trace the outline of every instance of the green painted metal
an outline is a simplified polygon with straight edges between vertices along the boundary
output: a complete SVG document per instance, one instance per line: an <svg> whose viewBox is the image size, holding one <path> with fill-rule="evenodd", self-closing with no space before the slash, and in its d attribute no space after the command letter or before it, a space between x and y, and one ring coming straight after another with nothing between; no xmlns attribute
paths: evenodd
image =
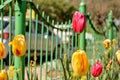
<svg viewBox="0 0 120 80"><path fill-rule="evenodd" d="M12 2L12 0L6 0L4 3L3 0L1 0L2 2L1 6L0 4L0 9L2 9L6 6Z"/></svg>
<svg viewBox="0 0 120 80"><path fill-rule="evenodd" d="M44 27L43 29L44 25L44 22L42 22L42 23L41 36L41 45L40 50L41 48L40 57L40 80L42 80L42 61L43 57L42 59L43 53L42 54L43 46L43 35ZM42 17L46 16L45 15L44 11L42 14Z"/></svg>
<svg viewBox="0 0 120 80"><path fill-rule="evenodd" d="M2 33L1 38L2 43L3 41L3 37L4 39L3 32L3 24L4 26L3 19L3 15L4 17L3 13L3 9L1 9L1 35ZM3 58L1 61L1 69L3 69ZM3 0L1 0L1 4L3 4Z"/></svg>
<svg viewBox="0 0 120 80"><path fill-rule="evenodd" d="M68 32L67 36L68 35L69 42L68 43L68 50L67 55L68 53L68 59L70 59L71 52L70 47L71 42L70 41L70 28L68 28L67 32ZM71 25L71 21L69 19L68 24L69 25Z"/></svg>
<svg viewBox="0 0 120 80"><path fill-rule="evenodd" d="M21 0L16 0L15 7L15 36L19 35L20 34L26 35L25 34L25 20L26 6L26 1L25 0L19 1ZM23 56L24 57L19 57L15 56L14 65L16 69L20 69L19 73L18 71L18 76L19 80L24 80L24 76L25 62L25 57ZM17 80L17 74L15 74L14 80Z"/></svg>
<svg viewBox="0 0 120 80"><path fill-rule="evenodd" d="M55 51L56 49L55 54L55 59L58 59L58 38L56 36L56 47ZM56 65L55 69L56 71L55 72L55 76L57 76L57 68L58 64L56 60L56 64L55 67ZM57 21L57 26L59 26L59 23ZM57 29L57 33L58 35L58 31Z"/></svg>
<svg viewBox="0 0 120 80"><path fill-rule="evenodd" d="M79 43L78 41L78 47L81 49L85 50L86 46L85 48L86 44L85 36L86 30L84 28L84 30L80 35L79 33L78 39ZM80 6L79 10L82 14L83 12L85 16L86 14L86 5L84 1L84 0L80 3Z"/></svg>
<svg viewBox="0 0 120 80"><path fill-rule="evenodd" d="M45 55L46 57L45 58L47 59L45 61L46 62L46 74L48 69L47 61L48 62L48 38L46 39L46 55ZM47 22L49 22L49 16L47 16ZM48 27L47 27L47 35L49 35L49 33L48 33ZM47 80L47 75L45 76L45 80ZM48 37L48 36L47 36Z"/></svg>
<svg viewBox="0 0 120 80"><path fill-rule="evenodd" d="M75 37L75 49L77 49L79 40L78 37L77 33L74 33Z"/></svg>
<svg viewBox="0 0 120 80"><path fill-rule="evenodd" d="M28 40L28 44L29 42L28 47L28 73L30 73L30 59L31 47L31 37L32 25L32 7L31 4L29 10L30 8L29 13L30 13L29 24L29 33L28 38L29 36ZM29 0L31 1L33 0Z"/></svg>
<svg viewBox="0 0 120 80"><path fill-rule="evenodd" d="M108 33L108 37L111 41L113 38L113 32L112 19L112 14L113 16L112 11L110 11L108 15L107 26L110 28L108 32L110 33Z"/></svg>
<svg viewBox="0 0 120 80"><path fill-rule="evenodd" d="M34 79L36 80L37 79L36 72L36 67L37 55L37 47L38 35L37 37L38 33L38 13L36 13L36 20L35 33L35 44L34 48L35 46L34 51L35 49L34 54L34 66L35 64L34 73ZM38 10L38 6L37 4L37 8Z"/></svg>
<svg viewBox="0 0 120 80"><path fill-rule="evenodd" d="M50 60L51 62L50 66L51 64L50 69L51 70L52 70L52 66L53 56L53 46L54 38L53 40L54 36L53 38L54 34L52 31L52 36L51 49L51 55ZM52 71L50 71L50 79L52 80ZM52 20L52 24L54 27L54 20ZM53 31L53 28L52 29Z"/></svg>
<svg viewBox="0 0 120 80"><path fill-rule="evenodd" d="M65 55L67 52L66 48L67 50L66 39L66 31L64 31L65 42L64 43L64 51ZM66 20L65 25L67 25L68 24Z"/></svg>
<svg viewBox="0 0 120 80"><path fill-rule="evenodd" d="M63 46L61 41L60 45L60 58L62 58L63 50L64 52ZM63 40L63 35L61 30L60 29L61 33L61 39L62 41ZM61 22L62 28L63 26L63 22Z"/></svg>
<svg viewBox="0 0 120 80"><path fill-rule="evenodd" d="M9 33L10 38L9 36L9 42L13 41L12 40L12 3L10 3L9 12L10 19L9 22L10 26ZM12 54L11 47L9 47L9 67L12 63Z"/></svg>
<svg viewBox="0 0 120 80"><path fill-rule="evenodd" d="M74 48L73 50L74 46L74 36L75 36L72 30L72 39L71 44L72 42L71 46L71 50L73 53Z"/></svg>

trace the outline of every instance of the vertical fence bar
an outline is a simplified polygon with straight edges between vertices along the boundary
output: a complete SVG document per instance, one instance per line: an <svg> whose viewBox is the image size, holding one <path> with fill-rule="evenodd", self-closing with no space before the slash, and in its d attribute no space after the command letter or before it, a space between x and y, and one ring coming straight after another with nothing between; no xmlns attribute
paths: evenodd
<svg viewBox="0 0 120 80"><path fill-rule="evenodd" d="M28 41L28 72L30 76L30 58L31 46L31 36L32 24L32 8L31 10L32 6L30 4L30 10L29 11L30 15L29 22L29 28ZM31 0L30 0L31 2L33 1Z"/></svg>
<svg viewBox="0 0 120 80"><path fill-rule="evenodd" d="M72 32L72 37L71 46L72 54L73 52L74 48L73 50L74 46L74 40L75 42L74 35L75 37L73 30L71 30Z"/></svg>
<svg viewBox="0 0 120 80"><path fill-rule="evenodd" d="M108 15L107 26L109 29L108 33L108 37L112 42L113 36L114 33L113 32L112 20L112 17L113 13L112 15L112 10L111 10ZM108 57L112 58L113 54L112 55L113 51L112 49L110 52L110 56Z"/></svg>
<svg viewBox="0 0 120 80"><path fill-rule="evenodd" d="M4 26L3 19L3 9L1 9L1 35L2 33L1 38L1 42L3 42L3 37L4 39L3 32L3 24ZM3 69L3 59L1 59L1 69ZM3 0L1 0L1 4L3 4Z"/></svg>
<svg viewBox="0 0 120 80"><path fill-rule="evenodd" d="M68 59L70 59L70 54L71 56L70 52L71 54L70 46L71 42L70 41L70 35L71 37L70 31L70 27L69 26L70 26L71 22L69 19L68 24L69 25L68 27L68 35L67 33L68 37Z"/></svg>
<svg viewBox="0 0 120 80"><path fill-rule="evenodd" d="M55 71L56 69L55 73L55 77L57 78L57 69L58 63L57 65L58 53L58 38L56 36L56 47L55 51L56 49L55 53L56 65ZM57 21L57 26L59 29L59 23ZM58 35L58 28L57 30L57 34L55 35Z"/></svg>
<svg viewBox="0 0 120 80"><path fill-rule="evenodd" d="M61 33L60 34L61 39L60 46L60 58L62 58L63 52L64 51L63 47L62 43L63 45L63 40L62 42L63 38L63 34L62 36L63 31L64 30L60 30ZM63 25L63 21L61 24L62 25L61 29L62 29Z"/></svg>
<svg viewBox="0 0 120 80"><path fill-rule="evenodd" d="M36 21L35 25L36 23L35 30L35 42L34 51L35 49L34 54L34 60L35 64L34 75L34 79L36 80L36 67L37 55L37 48L38 36L38 13L36 13ZM38 6L37 4L37 8L38 10Z"/></svg>
<svg viewBox="0 0 120 80"><path fill-rule="evenodd" d="M48 29L48 25L47 28L47 32L46 45L46 53L45 57L46 55L45 59L46 57L45 63L46 61L46 71L45 80L47 80L47 76L48 64L47 66L48 62L48 36L49 38L48 34L49 36ZM47 16L47 22L49 22L49 16Z"/></svg>
<svg viewBox="0 0 120 80"><path fill-rule="evenodd" d="M111 25L112 23L112 11L110 11L108 15L107 25L110 29L109 30L108 36L111 41L113 38L113 26Z"/></svg>
<svg viewBox="0 0 120 80"><path fill-rule="evenodd" d="M63 22L61 22L59 30L61 32L59 34L61 39L60 44L60 58L62 59L64 55L63 42L64 42L63 39L64 41L63 34L64 30L63 29L63 25L64 27ZM62 75L62 67L60 67L60 75ZM62 79L62 76L58 77L61 79ZM61 65L62 64L58 65L61 66Z"/></svg>
<svg viewBox="0 0 120 80"><path fill-rule="evenodd" d="M65 37L64 46L64 52L66 55L66 31L64 31L64 39ZM67 22L65 22L65 26L63 25L64 28L67 24Z"/></svg>
<svg viewBox="0 0 120 80"><path fill-rule="evenodd" d="M75 37L75 48L77 51L78 47L78 43L79 41L77 33L74 33Z"/></svg>
<svg viewBox="0 0 120 80"><path fill-rule="evenodd" d="M53 63L52 59L53 61L53 44L54 40L53 37L54 39L53 34L53 27L52 30L52 36L51 49L51 53L50 62L51 60L50 68L51 72L50 70L50 79L52 80L52 67L53 69L52 65L53 67L52 61ZM54 20L52 20L52 24L54 27Z"/></svg>
<svg viewBox="0 0 120 80"><path fill-rule="evenodd" d="M42 22L41 35L41 40L40 51L41 49L40 56L40 80L42 80L42 60L43 58L42 59L43 53L42 55L43 50L42 52L43 48L43 33L44 29L43 26L44 28L44 23ZM42 12L42 17L44 17L44 12Z"/></svg>
<svg viewBox="0 0 120 80"><path fill-rule="evenodd" d="M81 43L78 44L80 49L81 49L85 50L86 46L85 48L86 44L85 36L86 30L84 28L84 31L80 34L79 35L79 40L77 40ZM82 14L83 12L85 16L86 14L86 5L84 1L84 0L80 3L80 7L79 10Z"/></svg>
<svg viewBox="0 0 120 80"><path fill-rule="evenodd" d="M25 0L19 1L21 0L16 0L15 7L15 36L19 35L20 34L26 35L25 34L25 20L26 6L26 1ZM20 57L15 56L15 62L14 60L15 64L14 64L16 69L20 69L20 73L19 71L18 76L19 80L24 80L24 75L25 61L25 57L24 56ZM17 80L17 75L15 75L14 80Z"/></svg>
<svg viewBox="0 0 120 80"><path fill-rule="evenodd" d="M10 19L9 22L10 25L9 28L10 26L9 31L9 42L11 42L12 38L12 2L10 3L9 12ZM11 47L9 47L9 66L10 66L12 62L11 63L12 59L12 56Z"/></svg>

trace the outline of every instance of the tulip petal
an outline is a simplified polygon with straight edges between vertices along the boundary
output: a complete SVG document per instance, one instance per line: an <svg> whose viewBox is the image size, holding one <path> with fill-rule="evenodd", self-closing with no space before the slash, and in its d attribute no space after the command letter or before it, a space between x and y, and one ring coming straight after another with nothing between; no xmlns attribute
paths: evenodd
<svg viewBox="0 0 120 80"><path fill-rule="evenodd" d="M24 35L21 34L19 35L15 37L14 37L13 41L9 43L9 47L11 45L12 46L12 50L13 54L14 54L19 57L24 55L26 52L26 41Z"/></svg>
<svg viewBox="0 0 120 80"><path fill-rule="evenodd" d="M101 64L98 62L96 62L93 67L91 72L92 76L96 77L100 75L102 72L102 68L103 70L102 64Z"/></svg>
<svg viewBox="0 0 120 80"><path fill-rule="evenodd" d="M82 14L76 11L73 16L72 23L72 27L74 31L74 32L79 33L81 33L84 29L86 24L86 20L84 14Z"/></svg>
<svg viewBox="0 0 120 80"><path fill-rule="evenodd" d="M72 64L73 71L76 76L83 76L87 74L89 67L88 59L85 52L82 50L78 50L74 53L73 53L71 62Z"/></svg>

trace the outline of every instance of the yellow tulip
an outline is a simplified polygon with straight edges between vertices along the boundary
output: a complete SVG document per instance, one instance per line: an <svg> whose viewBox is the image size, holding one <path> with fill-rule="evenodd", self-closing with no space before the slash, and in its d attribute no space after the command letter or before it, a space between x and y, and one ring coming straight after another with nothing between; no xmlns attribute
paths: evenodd
<svg viewBox="0 0 120 80"><path fill-rule="evenodd" d="M106 67L108 71L111 67L112 65L112 62L114 61L110 60L107 65Z"/></svg>
<svg viewBox="0 0 120 80"><path fill-rule="evenodd" d="M0 80L7 80L7 72L5 70L1 70L0 73Z"/></svg>
<svg viewBox="0 0 120 80"><path fill-rule="evenodd" d="M103 41L103 45L107 48L109 48L111 44L111 41L108 39L107 39Z"/></svg>
<svg viewBox="0 0 120 80"><path fill-rule="evenodd" d="M23 56L24 54L25 56L26 50L26 41L24 35L21 34L19 35L15 37L14 37L13 41L9 43L9 46L12 46L12 50L13 54L19 57Z"/></svg>
<svg viewBox="0 0 120 80"><path fill-rule="evenodd" d="M1 41L0 43L0 59L4 58L6 54L4 45Z"/></svg>
<svg viewBox="0 0 120 80"><path fill-rule="evenodd" d="M35 64L33 60L30 61L30 66L31 68L35 66Z"/></svg>
<svg viewBox="0 0 120 80"><path fill-rule="evenodd" d="M120 51L119 49L116 53L116 57L119 64L120 64Z"/></svg>
<svg viewBox="0 0 120 80"><path fill-rule="evenodd" d="M87 56L84 50L77 50L77 51L73 53L71 62L73 71L75 76L82 76L86 75L89 69L89 64Z"/></svg>

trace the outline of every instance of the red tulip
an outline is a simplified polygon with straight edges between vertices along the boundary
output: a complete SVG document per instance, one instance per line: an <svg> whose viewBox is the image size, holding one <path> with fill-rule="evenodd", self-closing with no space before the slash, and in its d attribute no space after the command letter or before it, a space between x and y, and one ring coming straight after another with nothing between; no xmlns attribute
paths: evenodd
<svg viewBox="0 0 120 80"><path fill-rule="evenodd" d="M92 76L96 77L100 75L102 72L103 68L102 64L101 64L98 62L96 62L93 67L91 72Z"/></svg>
<svg viewBox="0 0 120 80"><path fill-rule="evenodd" d="M84 30L86 23L86 19L84 15L85 14L82 14L76 11L73 16L72 23L73 27L72 25L74 32L79 33L80 33Z"/></svg>

